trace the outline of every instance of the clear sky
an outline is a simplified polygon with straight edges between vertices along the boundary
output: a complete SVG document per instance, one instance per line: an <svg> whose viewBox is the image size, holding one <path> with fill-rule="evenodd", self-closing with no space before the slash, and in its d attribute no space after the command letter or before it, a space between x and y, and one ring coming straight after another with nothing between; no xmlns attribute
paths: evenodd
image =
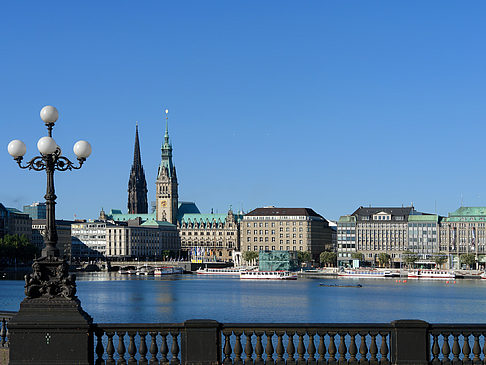
<svg viewBox="0 0 486 365"><path fill-rule="evenodd" d="M72 145L81 138L90 141L94 152L81 170L55 174L58 218L96 218L101 208L126 210L128 177L133 157L135 121L139 121L142 160L146 174L150 200L154 200L155 180L165 125L162 111L169 109L169 128L178 175L180 200L195 201L202 212L250 209L261 206L310 207L331 220L352 212L361 205L399 206L413 202L417 210L445 215L461 205L486 205L486 167L484 151L486 110L486 3L482 1L199 1L4 1L0 6L0 96L1 154L0 203L21 209L23 205L45 200L45 173L21 170L7 153L7 142L18 137L27 144L27 158L37 155L36 141L46 133L38 111L48 103L57 107L60 115L53 134L66 156L73 158Z"/></svg>

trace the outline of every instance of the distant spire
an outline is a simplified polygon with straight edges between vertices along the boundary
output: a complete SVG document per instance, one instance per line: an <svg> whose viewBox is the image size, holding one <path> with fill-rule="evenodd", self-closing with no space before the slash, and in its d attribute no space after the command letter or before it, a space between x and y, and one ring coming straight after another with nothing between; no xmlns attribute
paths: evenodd
<svg viewBox="0 0 486 365"><path fill-rule="evenodd" d="M138 125L138 121L136 121L136 133L135 138L134 153L133 166L137 169L141 167L141 158L139 140Z"/></svg>
<svg viewBox="0 0 486 365"><path fill-rule="evenodd" d="M146 182L141 159L138 126L138 122L136 122L136 128L133 163L131 169L128 186L128 213L133 214L148 213L147 192Z"/></svg>

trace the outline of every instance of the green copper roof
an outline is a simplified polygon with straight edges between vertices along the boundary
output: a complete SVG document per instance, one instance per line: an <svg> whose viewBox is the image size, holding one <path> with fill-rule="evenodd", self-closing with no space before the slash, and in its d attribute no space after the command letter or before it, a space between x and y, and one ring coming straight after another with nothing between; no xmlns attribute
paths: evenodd
<svg viewBox="0 0 486 365"><path fill-rule="evenodd" d="M228 215L226 214L195 214L187 213L189 214L184 214L180 216L180 222L184 222L188 223L189 221L194 222L219 222L223 223L225 222ZM243 217L243 215L239 214L234 214L234 218L238 223Z"/></svg>
<svg viewBox="0 0 486 365"><path fill-rule="evenodd" d="M146 226L163 227L175 227L175 225L165 221L158 221L150 219L141 224L141 226Z"/></svg>
<svg viewBox="0 0 486 365"><path fill-rule="evenodd" d="M432 214L425 214L423 215L410 215L408 218L408 222L433 222L437 223L439 218L438 215Z"/></svg>
<svg viewBox="0 0 486 365"><path fill-rule="evenodd" d="M155 211L154 213L142 214L125 214L121 213L121 210L113 209L106 215L109 219L113 219L115 221L126 221L135 219L139 217L144 221L149 220L155 220Z"/></svg>
<svg viewBox="0 0 486 365"><path fill-rule="evenodd" d="M461 207L455 211L451 213L449 213L449 217L464 216L486 216L486 207Z"/></svg>

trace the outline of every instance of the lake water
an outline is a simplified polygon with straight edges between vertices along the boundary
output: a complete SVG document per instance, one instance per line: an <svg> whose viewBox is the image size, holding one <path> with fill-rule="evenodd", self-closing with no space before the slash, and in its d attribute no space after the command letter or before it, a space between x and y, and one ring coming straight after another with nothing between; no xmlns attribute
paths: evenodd
<svg viewBox="0 0 486 365"><path fill-rule="evenodd" d="M223 322L294 322L305 323L388 322L399 319L419 319L434 323L484 323L486 316L486 280L457 280L455 284L442 281L411 280L399 283L394 279L346 279L342 278L316 279L299 279L295 281L241 281L236 277L203 277L195 275L178 275L171 278L129 277L113 273L85 273L77 276L78 295L84 309L93 317L95 322L130 322L134 323L155 322L182 322L188 319L201 318L213 319ZM24 282L20 280L0 280L0 310L18 310L20 301L24 298L23 290ZM362 288L352 287L321 287L319 283L332 284L362 284Z"/></svg>

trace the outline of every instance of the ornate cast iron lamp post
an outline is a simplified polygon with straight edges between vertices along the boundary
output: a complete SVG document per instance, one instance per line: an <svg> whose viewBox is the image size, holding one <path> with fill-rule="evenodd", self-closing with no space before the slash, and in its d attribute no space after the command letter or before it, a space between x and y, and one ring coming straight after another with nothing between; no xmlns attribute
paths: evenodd
<svg viewBox="0 0 486 365"><path fill-rule="evenodd" d="M41 257L35 260L32 266L34 272L25 276L25 299L21 302L19 313L9 322L10 340L10 364L15 365L35 363L40 364L92 364L92 337L89 331L92 319L81 307L79 299L75 296L76 292L75 275L69 274L67 262L60 255L57 246L58 239L55 218L55 204L54 172L80 169L86 159L91 153L91 145L85 141L78 141L73 149L78 161L78 166L62 155L61 149L52 137L52 130L58 118L58 112L54 106L46 106L41 110L40 115L48 130L48 136L40 138L37 144L40 155L33 158L23 166L22 161L27 148L21 140L12 140L8 146L8 151L22 169L41 171L45 170L47 175L46 202L46 229L44 235L45 246L42 251Z"/></svg>
<svg viewBox="0 0 486 365"><path fill-rule="evenodd" d="M22 169L32 169L36 171L40 171L45 170L47 177L47 187L45 196L47 209L46 214L46 228L44 240L45 246L42 252L42 257L59 257L59 250L56 246L58 240L55 222L55 202L56 198L54 184L54 170L63 171L75 169L80 169L86 159L91 153L91 147L89 143L85 141L79 141L75 144L73 149L78 159L79 165L75 166L69 159L61 155L61 149L52 137L52 130L54 125L58 118L58 112L56 108L52 106L46 106L41 110L40 115L46 126L48 131L48 136L40 138L37 144L38 149L42 156L33 157L24 167L22 164L23 156L26 151L26 146L22 141L18 140L11 141L8 146L8 151Z"/></svg>

